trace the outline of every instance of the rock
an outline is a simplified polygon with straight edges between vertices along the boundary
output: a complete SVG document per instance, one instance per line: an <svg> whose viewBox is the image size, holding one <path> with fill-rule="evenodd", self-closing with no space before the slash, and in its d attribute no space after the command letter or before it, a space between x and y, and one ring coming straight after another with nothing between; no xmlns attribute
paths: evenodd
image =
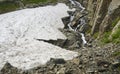
<svg viewBox="0 0 120 74"><path fill-rule="evenodd" d="M87 47L93 47L93 45L89 43L88 42Z"/></svg>
<svg viewBox="0 0 120 74"><path fill-rule="evenodd" d="M11 65L11 64L7 62L1 70L0 69L1 74L17 74L21 71L19 70Z"/></svg>
<svg viewBox="0 0 120 74"><path fill-rule="evenodd" d="M120 5L117 5L119 6L110 13L108 11L109 14L106 15L104 19L100 25L99 33L99 37L103 37L101 36L105 33L103 32L110 31L111 31L111 29L113 22L116 22L114 21L120 17L120 11L119 13L120 9ZM113 27L113 29L112 32L114 29ZM110 34L110 36L109 39L111 36ZM119 1L118 3L120 3ZM117 24L113 24L115 25ZM119 21L119 20L118 19L118 21ZM114 26L114 27L115 27L116 26Z"/></svg>
<svg viewBox="0 0 120 74"><path fill-rule="evenodd" d="M66 74L65 71L66 69L65 68L61 68L56 74Z"/></svg>
<svg viewBox="0 0 120 74"><path fill-rule="evenodd" d="M120 60L115 60L112 64L112 69L115 69L120 67Z"/></svg>
<svg viewBox="0 0 120 74"><path fill-rule="evenodd" d="M97 62L97 66L104 66L102 67L107 68L112 64L110 62L106 61L101 61L101 60Z"/></svg>
<svg viewBox="0 0 120 74"><path fill-rule="evenodd" d="M93 19L94 18L93 20L92 18L92 24L91 22L92 26L92 29L91 34L95 34L94 33L99 31L100 24L101 24L104 18L105 17L108 10L108 6L109 8L110 2L113 0L106 0L108 1L102 0L99 2L99 0L97 0L97 6L95 10L95 13L93 13L94 15Z"/></svg>
<svg viewBox="0 0 120 74"><path fill-rule="evenodd" d="M89 68L86 72L89 74L89 73L92 74L95 72L93 69Z"/></svg>
<svg viewBox="0 0 120 74"><path fill-rule="evenodd" d="M49 62L56 64L65 64L67 62L65 60L61 58L60 60L60 58L58 59L51 58Z"/></svg>
<svg viewBox="0 0 120 74"><path fill-rule="evenodd" d="M76 11L72 12L74 11L68 11L66 12L70 15L68 16L73 16L75 12Z"/></svg>
<svg viewBox="0 0 120 74"><path fill-rule="evenodd" d="M64 22L64 27L65 29L68 28L68 24L70 23L70 16L62 18L63 24Z"/></svg>
<svg viewBox="0 0 120 74"><path fill-rule="evenodd" d="M71 26L74 27L75 27L79 24L80 20L80 18L84 16L79 10L76 10L73 16L74 16L74 18L71 22Z"/></svg>
<svg viewBox="0 0 120 74"><path fill-rule="evenodd" d="M76 32L65 29L61 30L63 34L65 34L67 38L65 44L64 45L65 49L67 46L68 49L72 49L81 47L82 43L81 35L78 33L80 32Z"/></svg>
<svg viewBox="0 0 120 74"><path fill-rule="evenodd" d="M77 65L81 64L80 63L80 59L79 58L75 58L71 61Z"/></svg>

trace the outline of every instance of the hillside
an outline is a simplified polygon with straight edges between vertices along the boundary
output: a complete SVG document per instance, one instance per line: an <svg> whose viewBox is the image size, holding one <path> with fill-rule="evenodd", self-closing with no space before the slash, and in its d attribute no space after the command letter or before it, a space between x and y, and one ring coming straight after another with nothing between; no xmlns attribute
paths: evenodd
<svg viewBox="0 0 120 74"><path fill-rule="evenodd" d="M0 66L0 74L120 74L120 0L0 0L0 57L1 55L0 61L1 65Z"/></svg>

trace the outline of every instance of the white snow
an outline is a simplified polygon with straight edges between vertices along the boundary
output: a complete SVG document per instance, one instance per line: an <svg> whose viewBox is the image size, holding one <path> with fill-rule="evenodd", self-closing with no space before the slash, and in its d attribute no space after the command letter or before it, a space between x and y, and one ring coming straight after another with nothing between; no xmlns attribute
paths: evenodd
<svg viewBox="0 0 120 74"><path fill-rule="evenodd" d="M38 39L48 40L50 39L54 40L61 39L66 39L66 37L57 29L61 28L65 27L64 26L61 20L62 17L68 16L67 11L70 10L65 4L60 3L55 6L49 6L34 8L21 10L8 13L0 15L0 70L7 61L11 63L12 65L21 69L29 69L35 67L39 65L45 64L50 58L64 58L65 60L69 60L77 56L77 52L74 52L63 49L57 46L55 46L51 44L35 40Z"/></svg>

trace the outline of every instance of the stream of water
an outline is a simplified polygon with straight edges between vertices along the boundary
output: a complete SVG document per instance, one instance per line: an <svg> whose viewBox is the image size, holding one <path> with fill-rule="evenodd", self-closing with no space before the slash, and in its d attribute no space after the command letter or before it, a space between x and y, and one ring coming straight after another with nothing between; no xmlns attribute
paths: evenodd
<svg viewBox="0 0 120 74"><path fill-rule="evenodd" d="M80 27L84 27L82 26L86 24L86 21L82 18L79 19L80 23L80 25L79 23L75 29L74 30L71 26L71 23L75 17L73 14L71 17L70 15L70 23L68 25L69 29L73 31L78 31L76 30ZM85 9L81 4L82 3L77 2L79 1L73 0L69 0L72 5L77 8L80 9L81 14ZM86 42L84 33L80 33L82 37L83 43L83 45L87 44L87 40Z"/></svg>

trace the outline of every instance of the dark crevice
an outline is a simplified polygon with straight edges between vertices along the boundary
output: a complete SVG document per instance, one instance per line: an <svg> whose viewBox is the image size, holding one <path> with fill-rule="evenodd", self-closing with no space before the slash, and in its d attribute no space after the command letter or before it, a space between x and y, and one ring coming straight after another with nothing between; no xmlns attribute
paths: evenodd
<svg viewBox="0 0 120 74"><path fill-rule="evenodd" d="M67 43L70 41L67 39L61 39L53 40L49 40L37 39L37 40L46 42L60 47L62 48L66 48L67 47Z"/></svg>

